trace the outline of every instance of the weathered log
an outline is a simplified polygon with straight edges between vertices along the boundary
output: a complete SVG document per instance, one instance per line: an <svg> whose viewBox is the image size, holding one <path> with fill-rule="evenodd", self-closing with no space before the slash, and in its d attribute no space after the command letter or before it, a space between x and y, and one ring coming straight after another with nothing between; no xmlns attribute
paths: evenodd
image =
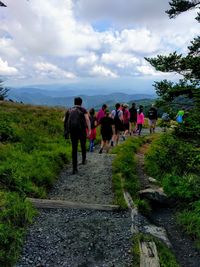
<svg viewBox="0 0 200 267"><path fill-rule="evenodd" d="M146 242L140 242L139 246L140 248L140 267L160 267L159 259L157 250L156 246L154 242L150 242L144 241Z"/></svg>
<svg viewBox="0 0 200 267"><path fill-rule="evenodd" d="M119 209L119 206L115 205L107 205L99 204L81 203L74 202L59 200L45 199L27 198L27 200L31 202L36 208L51 209L67 209L71 208L82 209L104 210L114 210Z"/></svg>

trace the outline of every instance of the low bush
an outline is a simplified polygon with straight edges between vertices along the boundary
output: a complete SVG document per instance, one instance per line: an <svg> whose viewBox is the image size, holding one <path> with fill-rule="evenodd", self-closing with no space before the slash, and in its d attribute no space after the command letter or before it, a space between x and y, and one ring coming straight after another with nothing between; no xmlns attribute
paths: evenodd
<svg viewBox="0 0 200 267"><path fill-rule="evenodd" d="M180 208L178 219L179 222L189 234L193 235L199 245L200 243L200 206L198 201L200 197L200 181L199 177L200 169L200 153L199 146L193 142L191 144L190 140L180 139L180 137L173 134L166 134L161 136L161 138L153 143L145 158L145 164L148 174L159 180L165 191L169 196L174 198L178 201ZM189 204L190 209L187 208Z"/></svg>

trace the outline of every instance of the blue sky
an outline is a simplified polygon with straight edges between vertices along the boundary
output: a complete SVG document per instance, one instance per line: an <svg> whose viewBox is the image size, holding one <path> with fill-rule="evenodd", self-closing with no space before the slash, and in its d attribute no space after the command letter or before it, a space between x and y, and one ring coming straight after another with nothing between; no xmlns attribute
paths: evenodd
<svg viewBox="0 0 200 267"><path fill-rule="evenodd" d="M152 81L165 78L170 79L179 79L176 75L156 72L144 59L144 57L152 57L158 54L167 54L176 50L180 53L186 53L186 49L190 42L199 32L199 25L195 21L195 11L185 13L170 21L164 11L169 8L167 0L108 0L25 0L4 0L8 8L0 8L0 75L7 85L18 86L37 84L76 84L77 88L84 84L98 91L101 87L112 91L133 90L132 92L153 92Z"/></svg>

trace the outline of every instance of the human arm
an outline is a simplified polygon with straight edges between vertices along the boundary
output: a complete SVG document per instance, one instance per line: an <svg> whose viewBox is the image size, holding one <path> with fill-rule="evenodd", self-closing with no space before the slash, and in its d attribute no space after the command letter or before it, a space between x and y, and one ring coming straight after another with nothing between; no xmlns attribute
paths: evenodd
<svg viewBox="0 0 200 267"><path fill-rule="evenodd" d="M64 117L63 122L64 120L64 138L67 139L69 138L69 133L68 122L69 114L69 110L67 110Z"/></svg>
<svg viewBox="0 0 200 267"><path fill-rule="evenodd" d="M85 116L85 118L88 131L88 135L92 134L91 133L91 125L88 113L87 113L83 115Z"/></svg>

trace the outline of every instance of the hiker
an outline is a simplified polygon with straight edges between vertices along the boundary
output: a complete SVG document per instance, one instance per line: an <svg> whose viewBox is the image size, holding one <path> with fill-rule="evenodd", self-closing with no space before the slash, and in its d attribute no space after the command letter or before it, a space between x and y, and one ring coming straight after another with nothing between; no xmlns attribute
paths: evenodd
<svg viewBox="0 0 200 267"><path fill-rule="evenodd" d="M162 115L161 120L161 126L163 127L163 131L166 132L167 129L170 125L170 117L168 113L166 112L165 111Z"/></svg>
<svg viewBox="0 0 200 267"><path fill-rule="evenodd" d="M91 127L91 132L89 136L90 145L89 146L89 152L93 152L94 150L94 142L96 138L96 132L97 120L95 115L95 111L94 108L91 108L89 112L89 116Z"/></svg>
<svg viewBox="0 0 200 267"><path fill-rule="evenodd" d="M128 108L128 104L124 103L126 104L123 104L122 113L123 111L123 118L124 130L124 134L122 136L123 140L125 140L125 136L129 133L129 126L130 114Z"/></svg>
<svg viewBox="0 0 200 267"><path fill-rule="evenodd" d="M142 127L144 123L144 120L143 107L144 106L140 105L139 108L137 115L137 127L138 135L141 135Z"/></svg>
<svg viewBox="0 0 200 267"><path fill-rule="evenodd" d="M109 112L108 108L105 112L106 116L101 119L100 122L101 128L101 132L102 138L101 147L99 151L100 155L102 153L104 148L105 148L107 153L108 153L110 146L110 142L113 135L114 129L114 120L110 117L109 116Z"/></svg>
<svg viewBox="0 0 200 267"><path fill-rule="evenodd" d="M133 132L134 134L136 130L137 118L137 113L136 104L134 103L132 103L132 107L129 109L130 117L130 124L129 122L130 126L130 134L131 136Z"/></svg>
<svg viewBox="0 0 200 267"><path fill-rule="evenodd" d="M88 136L89 134L90 136L91 132L90 120L87 112L86 109L81 106L82 104L82 100L79 96L74 99L74 107L71 108L66 112L64 121L65 137L65 138L69 138L69 134L70 135L72 146L72 156L73 174L77 173L78 172L77 165L77 157L78 141L80 140L82 155L82 164L86 164L86 126L88 130Z"/></svg>
<svg viewBox="0 0 200 267"><path fill-rule="evenodd" d="M114 145L114 141L117 146L119 139L120 131L123 131L124 130L123 121L123 112L124 111L120 110L120 105L118 102L115 106L116 109L111 112L111 118L115 119L114 120L115 130L112 138L111 145L112 146Z"/></svg>
<svg viewBox="0 0 200 267"><path fill-rule="evenodd" d="M99 125L101 118L105 117L105 110L107 109L107 105L105 104L103 104L102 107L98 112L96 118L97 116L97 121Z"/></svg>
<svg viewBox="0 0 200 267"><path fill-rule="evenodd" d="M157 110L154 106L154 104L152 104L152 105L148 112L149 126L150 134L155 132L156 123L158 118Z"/></svg>
<svg viewBox="0 0 200 267"><path fill-rule="evenodd" d="M185 112L184 109L180 109L182 110L179 110L176 116L176 120L179 124L183 123L183 120Z"/></svg>

